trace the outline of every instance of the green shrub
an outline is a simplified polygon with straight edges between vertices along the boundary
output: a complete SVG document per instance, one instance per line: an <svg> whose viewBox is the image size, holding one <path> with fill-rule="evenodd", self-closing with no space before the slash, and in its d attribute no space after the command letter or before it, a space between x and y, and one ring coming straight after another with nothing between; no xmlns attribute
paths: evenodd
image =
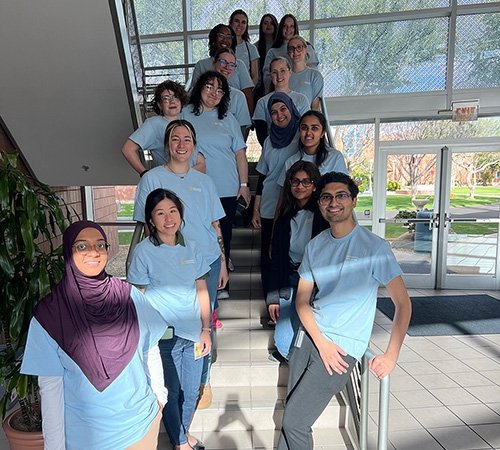
<svg viewBox="0 0 500 450"><path fill-rule="evenodd" d="M401 189L401 183L397 181L393 180L391 180L387 182L387 190L390 191L396 191Z"/></svg>

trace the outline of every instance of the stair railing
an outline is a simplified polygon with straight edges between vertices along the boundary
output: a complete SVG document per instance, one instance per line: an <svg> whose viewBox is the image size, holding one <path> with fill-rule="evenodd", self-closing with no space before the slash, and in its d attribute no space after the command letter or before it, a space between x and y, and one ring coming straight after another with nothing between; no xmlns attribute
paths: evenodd
<svg viewBox="0 0 500 450"><path fill-rule="evenodd" d="M369 367L369 362L376 354L368 347L363 357L361 363L361 400L360 423L360 431L359 442L360 450L367 450L368 424L369 392L369 378L370 374ZM378 417L378 429L377 450L387 450L388 434L389 397L390 389L390 375L380 379L379 394Z"/></svg>

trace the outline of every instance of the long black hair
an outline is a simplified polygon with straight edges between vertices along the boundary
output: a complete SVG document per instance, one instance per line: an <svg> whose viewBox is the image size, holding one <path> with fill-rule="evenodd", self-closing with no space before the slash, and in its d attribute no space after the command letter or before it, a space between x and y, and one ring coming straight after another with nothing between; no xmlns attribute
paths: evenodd
<svg viewBox="0 0 500 450"><path fill-rule="evenodd" d="M171 200L175 205L179 212L181 219L181 227L184 223L184 207L179 197L172 191L162 188L157 188L149 193L146 200L145 205L145 221L151 236L153 236L158 240L156 229L152 221L152 214L154 209L162 200L167 199Z"/></svg>
<svg viewBox="0 0 500 450"><path fill-rule="evenodd" d="M207 83L214 80L218 80L219 84L216 88L220 88L225 92L216 108L218 112L218 119L221 120L225 117L229 107L230 99L229 85L225 77L220 73L213 71L207 71L200 76L191 90L191 94L189 104L192 105L194 114L199 116L202 112L202 104L201 93Z"/></svg>
<svg viewBox="0 0 500 450"><path fill-rule="evenodd" d="M321 177L318 167L314 163L307 161L299 160L290 167L286 173L282 193L281 205L277 217L281 217L285 216L294 217L299 210L300 209L295 198L292 194L292 190L291 181L297 172L304 171L316 187ZM317 198L315 191L311 196L304 207L304 209L314 210L311 207Z"/></svg>
<svg viewBox="0 0 500 450"><path fill-rule="evenodd" d="M278 22L275 16L271 13L267 13L262 16L259 25L259 32L258 47L257 47L259 55L259 67L261 71L263 67L267 53L266 39L265 35L262 30L263 24L265 18L269 17L273 23L274 28L273 39L273 44L276 38L278 27Z"/></svg>
<svg viewBox="0 0 500 450"><path fill-rule="evenodd" d="M321 112L314 110L310 110L303 114L299 122L299 134L301 125L304 119L309 116L313 116L318 119L323 130L323 136L320 140L318 147L315 154L315 164L319 167L325 160L328 154L328 149L326 145L326 138L325 138L328 125L327 119ZM301 139L299 139L298 148L302 156L305 153L304 146Z"/></svg>

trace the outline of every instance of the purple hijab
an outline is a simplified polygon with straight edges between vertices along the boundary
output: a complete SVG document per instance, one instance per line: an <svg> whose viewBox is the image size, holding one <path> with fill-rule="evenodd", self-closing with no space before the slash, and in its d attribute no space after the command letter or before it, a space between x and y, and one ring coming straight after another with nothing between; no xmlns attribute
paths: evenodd
<svg viewBox="0 0 500 450"><path fill-rule="evenodd" d="M96 228L107 241L103 228L91 221L79 221L69 226L63 235L63 249L65 264L65 271L61 281L53 290L37 304L34 316L46 331L79 367L93 386L101 392L116 379L132 359L137 349L139 338L139 328L136 310L130 295L131 285L109 275L103 270L98 276L88 277L80 272L73 261L72 248L76 238L83 229Z"/></svg>
<svg viewBox="0 0 500 450"><path fill-rule="evenodd" d="M291 119L289 123L284 129L277 126L272 122L271 122L269 135L273 148L279 149L288 146L295 136L296 136L298 128L298 123L301 117L291 98L286 94L282 92L276 92L270 96L267 107L271 117L271 109L274 103L281 102L287 107L291 115Z"/></svg>

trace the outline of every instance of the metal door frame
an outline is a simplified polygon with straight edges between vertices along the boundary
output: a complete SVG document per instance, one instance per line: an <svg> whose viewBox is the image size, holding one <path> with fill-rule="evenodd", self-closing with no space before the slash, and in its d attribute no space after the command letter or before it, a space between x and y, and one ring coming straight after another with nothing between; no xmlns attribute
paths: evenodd
<svg viewBox="0 0 500 450"><path fill-rule="evenodd" d="M405 274L404 277L408 287L415 288L440 289L500 289L500 232L497 238L496 267L496 274L492 277L481 275L457 275L447 274L446 265L446 258L448 242L449 208L451 187L452 155L458 153L497 151L500 149L500 138L475 138L477 139L409 141L380 141L379 151L375 155L375 166L374 181L373 214L372 230L380 236L384 236L385 224L378 221L385 216L385 212L387 177L387 155L424 153L436 155L436 182L434 192L434 207L436 220L432 230L431 269L430 274Z"/></svg>

